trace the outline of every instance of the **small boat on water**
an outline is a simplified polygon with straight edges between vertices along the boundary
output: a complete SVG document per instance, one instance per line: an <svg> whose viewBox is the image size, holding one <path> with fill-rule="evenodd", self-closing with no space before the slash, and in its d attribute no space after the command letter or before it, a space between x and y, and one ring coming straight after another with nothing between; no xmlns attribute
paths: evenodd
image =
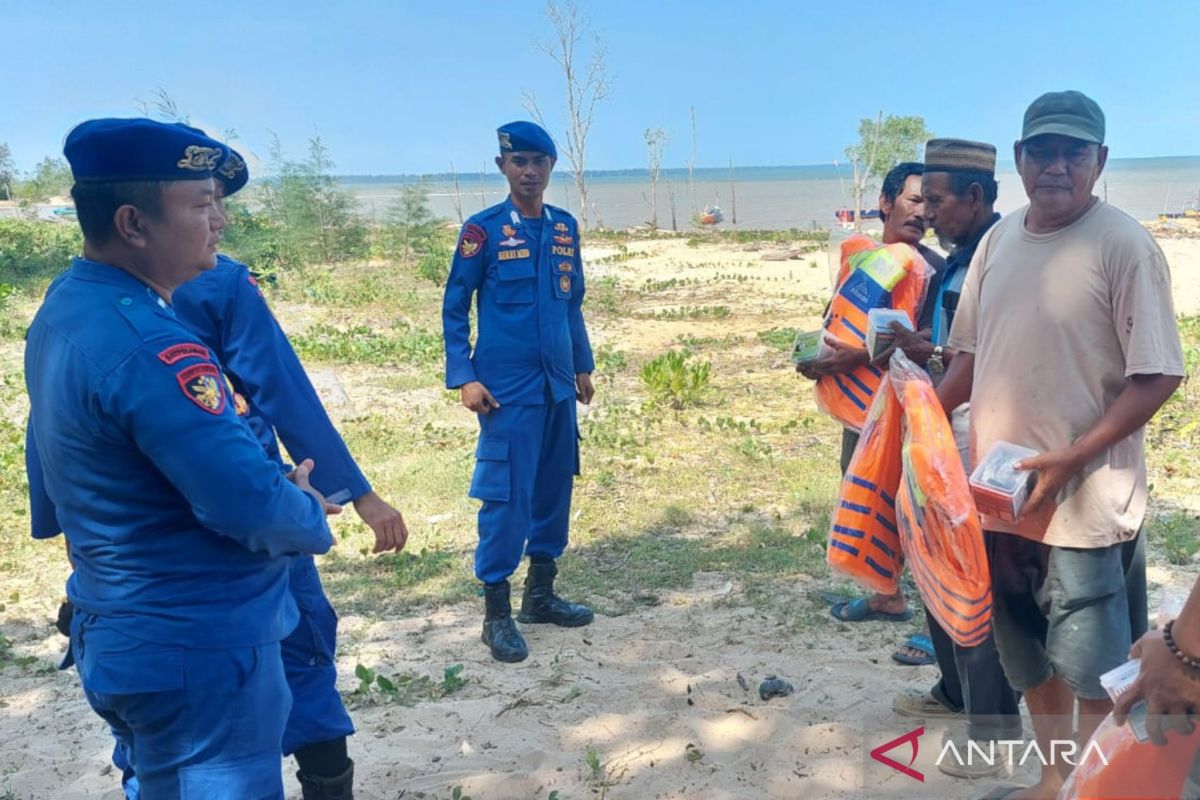
<svg viewBox="0 0 1200 800"><path fill-rule="evenodd" d="M701 225L715 225L723 221L723 213L719 206L715 206L706 207L698 216L698 220Z"/></svg>
<svg viewBox="0 0 1200 800"><path fill-rule="evenodd" d="M841 208L834 211L835 218L842 223L852 223L856 221L856 215L853 209L846 208ZM858 213L861 218L865 220L872 219L880 219L880 213L878 209L872 209L870 210L860 210Z"/></svg>

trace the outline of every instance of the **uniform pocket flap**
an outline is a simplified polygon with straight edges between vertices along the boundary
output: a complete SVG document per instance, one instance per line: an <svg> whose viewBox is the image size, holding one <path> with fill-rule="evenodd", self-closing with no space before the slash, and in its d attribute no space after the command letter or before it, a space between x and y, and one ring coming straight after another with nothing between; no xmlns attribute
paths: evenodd
<svg viewBox="0 0 1200 800"><path fill-rule="evenodd" d="M508 262L504 262L499 266L498 277L499 281L510 281L515 280L530 279L535 277L535 265L531 259L523 259Z"/></svg>
<svg viewBox="0 0 1200 800"><path fill-rule="evenodd" d="M133 694L183 690L185 686L184 660L182 651L177 649L161 649L153 645L148 645L135 652L107 653L97 648L85 648L82 663L77 664L83 684L88 691L104 694Z"/></svg>
<svg viewBox="0 0 1200 800"><path fill-rule="evenodd" d="M476 455L476 460L507 462L509 459L509 444L508 440L484 438L481 437L477 444Z"/></svg>

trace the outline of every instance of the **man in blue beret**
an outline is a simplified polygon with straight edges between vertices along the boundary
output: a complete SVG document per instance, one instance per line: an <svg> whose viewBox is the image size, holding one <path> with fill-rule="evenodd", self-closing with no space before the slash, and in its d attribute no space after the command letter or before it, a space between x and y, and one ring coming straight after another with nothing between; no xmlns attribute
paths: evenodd
<svg viewBox="0 0 1200 800"><path fill-rule="evenodd" d="M311 476L312 483L331 503L352 503L358 515L375 531L375 553L403 550L408 534L402 515L373 491L326 412L297 355L271 311L247 266L218 254L216 268L179 287L173 302L177 314L221 360L229 377L242 414L275 460L282 464L276 436L295 460L311 458L320 466ZM354 762L348 757L346 738L355 731L337 690L335 656L337 617L323 590L316 566L310 555L296 555L290 567L290 588L302 616L299 626L281 645L284 667L294 701L283 739L283 755L295 755L304 800L351 800ZM233 195L249 180L245 161L231 148L229 157L216 171L217 200Z"/></svg>
<svg viewBox="0 0 1200 800"><path fill-rule="evenodd" d="M376 534L375 552L402 550L408 534L401 514L373 491L332 423L299 360L246 266L220 253L215 268L180 286L173 294L172 307L177 317L196 333L222 364L238 415L246 421L272 459L284 467L277 439L282 439L290 456L300 461L311 458L322 466L311 475L312 484L332 503L350 503ZM313 557L299 554L291 562L289 586L300 613L300 624L281 644L284 666L294 701L283 740L283 755L296 755L304 800L339 800L352 797L353 762L347 755L346 737L355 731L336 688L335 652L337 617L323 590ZM52 503L39 488L42 483L35 445L27 448L34 538L51 538L60 532ZM249 181L247 162L231 147L214 174L217 207L225 216L221 200L239 191ZM114 763L121 769L127 798L137 798L136 776L121 745L114 750Z"/></svg>
<svg viewBox="0 0 1200 800"><path fill-rule="evenodd" d="M326 552L333 543L324 515L335 510L310 484L311 459L286 476L235 412L235 399L211 350L175 316L171 303L176 287L213 267L224 219L214 201L213 173L227 158L226 146L194 130L144 119L102 119L82 123L68 135L64 149L75 179L73 193L85 251L48 295L29 329L24 366L31 406L29 431L54 522L65 534L74 569L66 588L75 613L70 625L71 647L89 705L111 726L139 779L142 797L283 798L279 750L291 703L279 645L300 619L287 582L293 554Z"/></svg>
<svg viewBox="0 0 1200 800"><path fill-rule="evenodd" d="M446 387L459 390L463 405L477 413L481 428L469 496L484 501L479 512L475 573L484 586L486 612L481 638L498 661L517 662L527 658L527 646L511 616L509 579L526 553L530 561L518 620L523 623L548 623L570 627L588 625L594 617L590 608L567 602L555 594L556 560L566 548L573 477L580 471L575 401L590 403L594 393L591 377L594 363L582 312L584 282L577 223L567 211L544 203L543 198L556 158L555 145L544 129L522 120L498 128L500 154L495 163L508 180L511 195L503 202L474 215L462 228L445 290L443 320L447 359ZM478 295L478 337L472 352L469 319L474 296Z"/></svg>

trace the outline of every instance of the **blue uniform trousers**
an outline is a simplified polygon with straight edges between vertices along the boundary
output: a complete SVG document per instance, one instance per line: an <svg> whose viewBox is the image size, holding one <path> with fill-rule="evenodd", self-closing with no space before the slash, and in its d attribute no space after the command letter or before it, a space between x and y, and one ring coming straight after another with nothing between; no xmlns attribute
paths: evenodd
<svg viewBox="0 0 1200 800"><path fill-rule="evenodd" d="M294 556L289 575L289 586L300 612L300 621L293 633L279 645L287 684L292 696L292 703L282 740L282 753L288 755L305 746L333 740L353 734L355 729L336 688L335 652L337 617L323 590L312 556ZM138 800L143 796L125 744L114 726L117 739L112 758L114 764L122 773L122 783L127 800Z"/></svg>
<svg viewBox="0 0 1200 800"><path fill-rule="evenodd" d="M354 728L336 687L337 674L335 664L337 616L323 590L317 569L311 555L294 556L289 574L290 588L300 612L300 621L295 630L281 644L282 660L293 702L282 741L282 753L288 755L305 746L334 740L353 734Z"/></svg>
<svg viewBox="0 0 1200 800"><path fill-rule="evenodd" d="M548 394L543 405L506 405L479 417L480 433L476 454L477 462L468 496L484 501L478 516L479 543L475 560L476 577L486 584L506 580L515 570L524 554L555 559L561 556L567 544L573 478L580 470L575 398L554 403Z"/></svg>
<svg viewBox="0 0 1200 800"><path fill-rule="evenodd" d="M109 724L118 740L117 754L138 772L134 792L143 799L274 800L284 798L279 747L291 702L277 644L219 650L192 650L145 642L114 631L98 617L77 611L72 623L72 648L86 697L93 709Z"/></svg>

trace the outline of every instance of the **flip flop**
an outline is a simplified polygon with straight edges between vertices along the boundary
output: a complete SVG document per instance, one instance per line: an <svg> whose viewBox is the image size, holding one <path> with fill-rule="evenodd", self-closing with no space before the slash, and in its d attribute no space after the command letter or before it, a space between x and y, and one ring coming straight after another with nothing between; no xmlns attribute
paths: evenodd
<svg viewBox="0 0 1200 800"><path fill-rule="evenodd" d="M831 606L830 613L836 619L843 622L881 621L898 622L905 622L911 619L913 614L910 608L901 613L893 613L878 611L871 608L867 598L857 598L846 602L839 602Z"/></svg>
<svg viewBox="0 0 1200 800"><path fill-rule="evenodd" d="M1003 800L1020 791L1029 787L1011 785L1000 785L995 787L983 795L978 796L975 800Z"/></svg>
<svg viewBox="0 0 1200 800"><path fill-rule="evenodd" d="M920 666L937 664L936 656L932 641L928 635L918 633L910 636L898 650L892 654L892 659L898 663L903 665ZM925 655L919 656L908 655L902 652L905 647L919 651Z"/></svg>

